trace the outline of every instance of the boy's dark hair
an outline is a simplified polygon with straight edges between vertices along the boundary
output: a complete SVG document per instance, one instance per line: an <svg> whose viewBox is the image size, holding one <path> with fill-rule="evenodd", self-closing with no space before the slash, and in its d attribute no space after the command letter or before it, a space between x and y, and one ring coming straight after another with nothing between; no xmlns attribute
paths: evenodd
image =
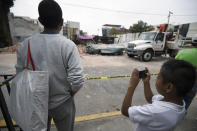
<svg viewBox="0 0 197 131"><path fill-rule="evenodd" d="M163 84L165 84L171 82L175 87L177 91L177 95L181 97L184 97L192 88L195 82L196 78L196 70L194 66L188 62L187 62L183 60L169 60L162 65L161 72L160 72L162 76L163 80Z"/></svg>
<svg viewBox="0 0 197 131"><path fill-rule="evenodd" d="M40 17L40 21L46 29L47 28L52 29L56 29L61 22L62 18L62 12L61 8L58 4L58 3L53 0L44 0L42 1L41 1L38 7L39 17Z"/></svg>

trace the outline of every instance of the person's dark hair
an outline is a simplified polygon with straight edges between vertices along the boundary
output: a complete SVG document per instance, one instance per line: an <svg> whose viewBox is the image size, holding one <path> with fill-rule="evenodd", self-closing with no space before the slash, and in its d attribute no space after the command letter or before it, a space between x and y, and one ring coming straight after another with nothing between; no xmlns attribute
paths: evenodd
<svg viewBox="0 0 197 131"><path fill-rule="evenodd" d="M187 62L183 60L169 60L162 65L161 70L160 72L163 79L163 84L165 84L171 82L175 87L177 91L177 95L181 97L184 97L192 88L195 82L196 78L196 70L194 66L188 62Z"/></svg>
<svg viewBox="0 0 197 131"><path fill-rule="evenodd" d="M56 29L61 22L62 20L62 12L61 8L58 4L58 3L53 0L45 0L41 1L38 7L39 17L40 21L46 29L47 28L52 29Z"/></svg>

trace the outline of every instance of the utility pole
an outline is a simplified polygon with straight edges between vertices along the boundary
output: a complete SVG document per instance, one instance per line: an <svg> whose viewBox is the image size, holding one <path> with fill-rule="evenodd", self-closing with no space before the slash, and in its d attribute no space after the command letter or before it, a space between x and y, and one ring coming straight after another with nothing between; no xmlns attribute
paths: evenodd
<svg viewBox="0 0 197 131"><path fill-rule="evenodd" d="M172 13L173 15L173 12L169 11L168 17L168 21L167 25L166 30L167 31L169 27L170 17Z"/></svg>
<svg viewBox="0 0 197 131"><path fill-rule="evenodd" d="M98 33L98 37L99 35L99 29L97 29Z"/></svg>
<svg viewBox="0 0 197 131"><path fill-rule="evenodd" d="M171 14L173 14L173 12L169 11L168 18L168 25L169 23Z"/></svg>

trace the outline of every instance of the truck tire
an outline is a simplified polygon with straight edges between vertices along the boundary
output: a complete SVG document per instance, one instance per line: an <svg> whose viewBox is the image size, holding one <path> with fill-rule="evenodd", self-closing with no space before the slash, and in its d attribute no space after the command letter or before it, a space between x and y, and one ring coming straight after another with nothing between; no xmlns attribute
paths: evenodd
<svg viewBox="0 0 197 131"><path fill-rule="evenodd" d="M130 57L134 57L135 56L131 54L127 54L129 58Z"/></svg>
<svg viewBox="0 0 197 131"><path fill-rule="evenodd" d="M146 62L151 61L153 54L154 53L150 50L145 50L143 54L142 55L142 60Z"/></svg>

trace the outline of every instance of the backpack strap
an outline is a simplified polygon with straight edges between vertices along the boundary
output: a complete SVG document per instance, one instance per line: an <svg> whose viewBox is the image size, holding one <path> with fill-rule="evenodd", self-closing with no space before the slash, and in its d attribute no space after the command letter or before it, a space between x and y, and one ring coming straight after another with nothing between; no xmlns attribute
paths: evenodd
<svg viewBox="0 0 197 131"><path fill-rule="evenodd" d="M28 39L28 44L27 55L27 59L26 68L29 69L29 59L30 61L34 72L35 70L35 66L31 55L30 46L30 41Z"/></svg>

